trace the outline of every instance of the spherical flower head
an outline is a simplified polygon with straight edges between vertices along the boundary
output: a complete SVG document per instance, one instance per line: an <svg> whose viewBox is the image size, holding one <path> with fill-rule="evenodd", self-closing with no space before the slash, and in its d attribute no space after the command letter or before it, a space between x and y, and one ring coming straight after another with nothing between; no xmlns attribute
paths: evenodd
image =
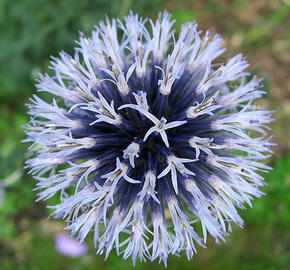
<svg viewBox="0 0 290 270"><path fill-rule="evenodd" d="M264 94L261 88L261 80L249 75L245 70L249 65L240 53L224 63L214 62L224 51L221 36L199 31L195 22L185 23L177 36L173 28L174 23L167 12L160 13L156 21L141 18L131 12L124 21L107 19L99 24L88 38L81 34L73 57L61 51L59 58L53 58L51 65L54 76L40 75L37 87L40 92L49 92L55 96L51 102L46 102L35 95L28 106L32 121L26 126L27 141L32 143L31 150L34 156L27 161L27 167L37 180L38 200L45 200L56 194L60 195L60 204L53 206L55 218L65 219L68 229L81 243L91 231L97 253L107 257L113 248L125 259L131 257L135 264L136 258L162 261L166 264L168 256L185 252L189 260L196 252L196 245L205 247L207 236L211 235L217 242L224 241L234 223L242 228L243 222L236 208L245 208L245 204L251 205L251 199L264 195L258 188L264 185L263 178L259 173L271 169L262 162L271 155L271 143L266 133L272 112L259 107L252 102Z"/></svg>

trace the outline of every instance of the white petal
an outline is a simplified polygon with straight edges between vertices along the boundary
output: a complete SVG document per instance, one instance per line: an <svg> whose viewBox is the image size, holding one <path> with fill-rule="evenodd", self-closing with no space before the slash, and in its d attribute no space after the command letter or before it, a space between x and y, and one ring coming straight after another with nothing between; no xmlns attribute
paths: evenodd
<svg viewBox="0 0 290 270"><path fill-rule="evenodd" d="M141 183L141 181L137 180L135 180L131 178L125 174L123 176L125 180L131 183L136 184Z"/></svg>
<svg viewBox="0 0 290 270"><path fill-rule="evenodd" d="M171 167L169 164L158 176L157 178L159 179L163 177L168 174L171 169Z"/></svg>
<svg viewBox="0 0 290 270"><path fill-rule="evenodd" d="M166 132L165 131L161 131L160 134L162 138L162 139L167 147L169 148L169 144Z"/></svg>
<svg viewBox="0 0 290 270"><path fill-rule="evenodd" d="M155 131L157 131L157 128L154 126L150 128L146 133L143 140L145 142L150 135Z"/></svg>
<svg viewBox="0 0 290 270"><path fill-rule="evenodd" d="M166 124L165 125L165 130L168 129L170 129L184 124L188 122L184 120L185 121L176 121Z"/></svg>
<svg viewBox="0 0 290 270"><path fill-rule="evenodd" d="M138 106L139 105L131 104L125 104L121 106L118 109L120 110L124 108L129 108L134 109L138 111L144 115L156 125L160 122L159 121L154 115Z"/></svg>
<svg viewBox="0 0 290 270"><path fill-rule="evenodd" d="M171 169L171 178L172 184L176 194L178 194L178 187L177 178L177 174L176 170L174 166L172 166Z"/></svg>

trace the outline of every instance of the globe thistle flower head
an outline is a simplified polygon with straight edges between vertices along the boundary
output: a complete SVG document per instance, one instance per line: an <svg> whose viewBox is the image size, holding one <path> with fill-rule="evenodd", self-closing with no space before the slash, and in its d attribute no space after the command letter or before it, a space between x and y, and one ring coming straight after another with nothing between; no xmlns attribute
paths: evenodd
<svg viewBox="0 0 290 270"><path fill-rule="evenodd" d="M219 243L230 233L232 222L243 227L243 222L236 208L245 208L245 204L251 205L251 200L264 194L259 188L264 185L263 177L258 174L271 169L262 161L271 155L271 142L266 133L268 123L272 121L271 112L255 105L254 100L262 96L261 80L254 77L248 80L247 61L240 53L224 63L214 62L225 50L221 47L223 42L220 36L198 31L196 22L190 22L183 25L178 36L173 29L174 23L167 12L160 13L156 21L144 19L131 12L124 21L107 19L99 24L88 38L81 34L73 57L63 52L51 61L51 68L54 72L54 76L40 75L37 87L38 91L51 93L54 97L49 103L34 95L29 105L30 123L26 126L27 142L31 142L32 158L27 161L27 167L37 180L38 200L45 200L56 194L60 195L60 204L53 206L55 218L64 219L67 223L67 230L81 242L92 232L97 254L105 253L106 258L113 248L125 259L156 260L166 262L169 255L185 251L189 260L196 252L196 246L204 247L209 234Z"/></svg>

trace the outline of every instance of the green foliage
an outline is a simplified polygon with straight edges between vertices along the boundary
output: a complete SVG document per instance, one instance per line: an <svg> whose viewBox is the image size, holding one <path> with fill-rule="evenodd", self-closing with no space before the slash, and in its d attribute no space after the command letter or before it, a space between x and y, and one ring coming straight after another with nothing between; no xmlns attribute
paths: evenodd
<svg viewBox="0 0 290 270"><path fill-rule="evenodd" d="M187 22L194 21L196 17L195 13L191 10L181 9L176 9L172 11L172 19L175 19L176 21L175 25L177 30L179 31L181 27L181 25Z"/></svg>
<svg viewBox="0 0 290 270"><path fill-rule="evenodd" d="M290 155L284 157L279 157L275 160L274 164L273 169L266 177L266 181L269 185L263 189L267 195L267 196L255 201L253 209L252 209L245 214L245 219L252 224L259 226L263 222L267 226L275 226L275 224L286 229L289 228L290 218Z"/></svg>
<svg viewBox="0 0 290 270"><path fill-rule="evenodd" d="M277 29L285 20L289 19L290 11L290 6L286 5L284 5L268 16L265 16L261 18L261 22L258 26L253 28L249 31L245 33L244 34L244 43L245 45L249 45L255 43L256 43L256 46L265 46L269 41L271 33L272 33L277 30Z"/></svg>

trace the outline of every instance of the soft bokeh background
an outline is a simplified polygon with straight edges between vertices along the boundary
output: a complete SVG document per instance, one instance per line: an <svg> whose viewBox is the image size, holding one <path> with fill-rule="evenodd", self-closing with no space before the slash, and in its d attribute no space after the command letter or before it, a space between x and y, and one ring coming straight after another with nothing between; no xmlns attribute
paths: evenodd
<svg viewBox="0 0 290 270"><path fill-rule="evenodd" d="M130 9L143 15L155 18L159 10L168 9L177 21L177 28L186 21L196 19L199 23L200 29L209 29L222 35L226 41L227 51L224 57L229 57L239 52L244 52L251 64L250 71L264 77L264 88L269 94L259 102L276 111L275 115L276 121L272 124L276 145L274 157L269 161L275 169L265 178L270 185L262 189L269 195L254 201L254 208L240 212L245 220L244 230L235 227L227 242L217 245L210 239L207 250L200 248L193 261L187 262L185 256L169 258L168 269L290 269L290 115L290 4L288 0L154 0L0 0L0 192L0 199L5 194L0 211L0 269L48 270L67 269L133 269L131 260L124 261L113 252L106 262L102 256L96 256L91 241L87 242L90 251L82 257L75 259L65 257L57 253L54 248L54 238L56 234L63 231L64 223L47 219L48 211L43 203L34 203L36 194L32 190L36 182L21 170L26 156L25 150L27 146L20 143L24 136L21 126L28 121L25 105L31 95L35 92L34 81L39 71L47 73L50 55L55 55L62 49L72 54L79 30L89 34L95 24L107 15L122 18ZM137 263L134 269L164 269L163 265L148 263ZM48 203L55 204L58 199L52 198Z"/></svg>

